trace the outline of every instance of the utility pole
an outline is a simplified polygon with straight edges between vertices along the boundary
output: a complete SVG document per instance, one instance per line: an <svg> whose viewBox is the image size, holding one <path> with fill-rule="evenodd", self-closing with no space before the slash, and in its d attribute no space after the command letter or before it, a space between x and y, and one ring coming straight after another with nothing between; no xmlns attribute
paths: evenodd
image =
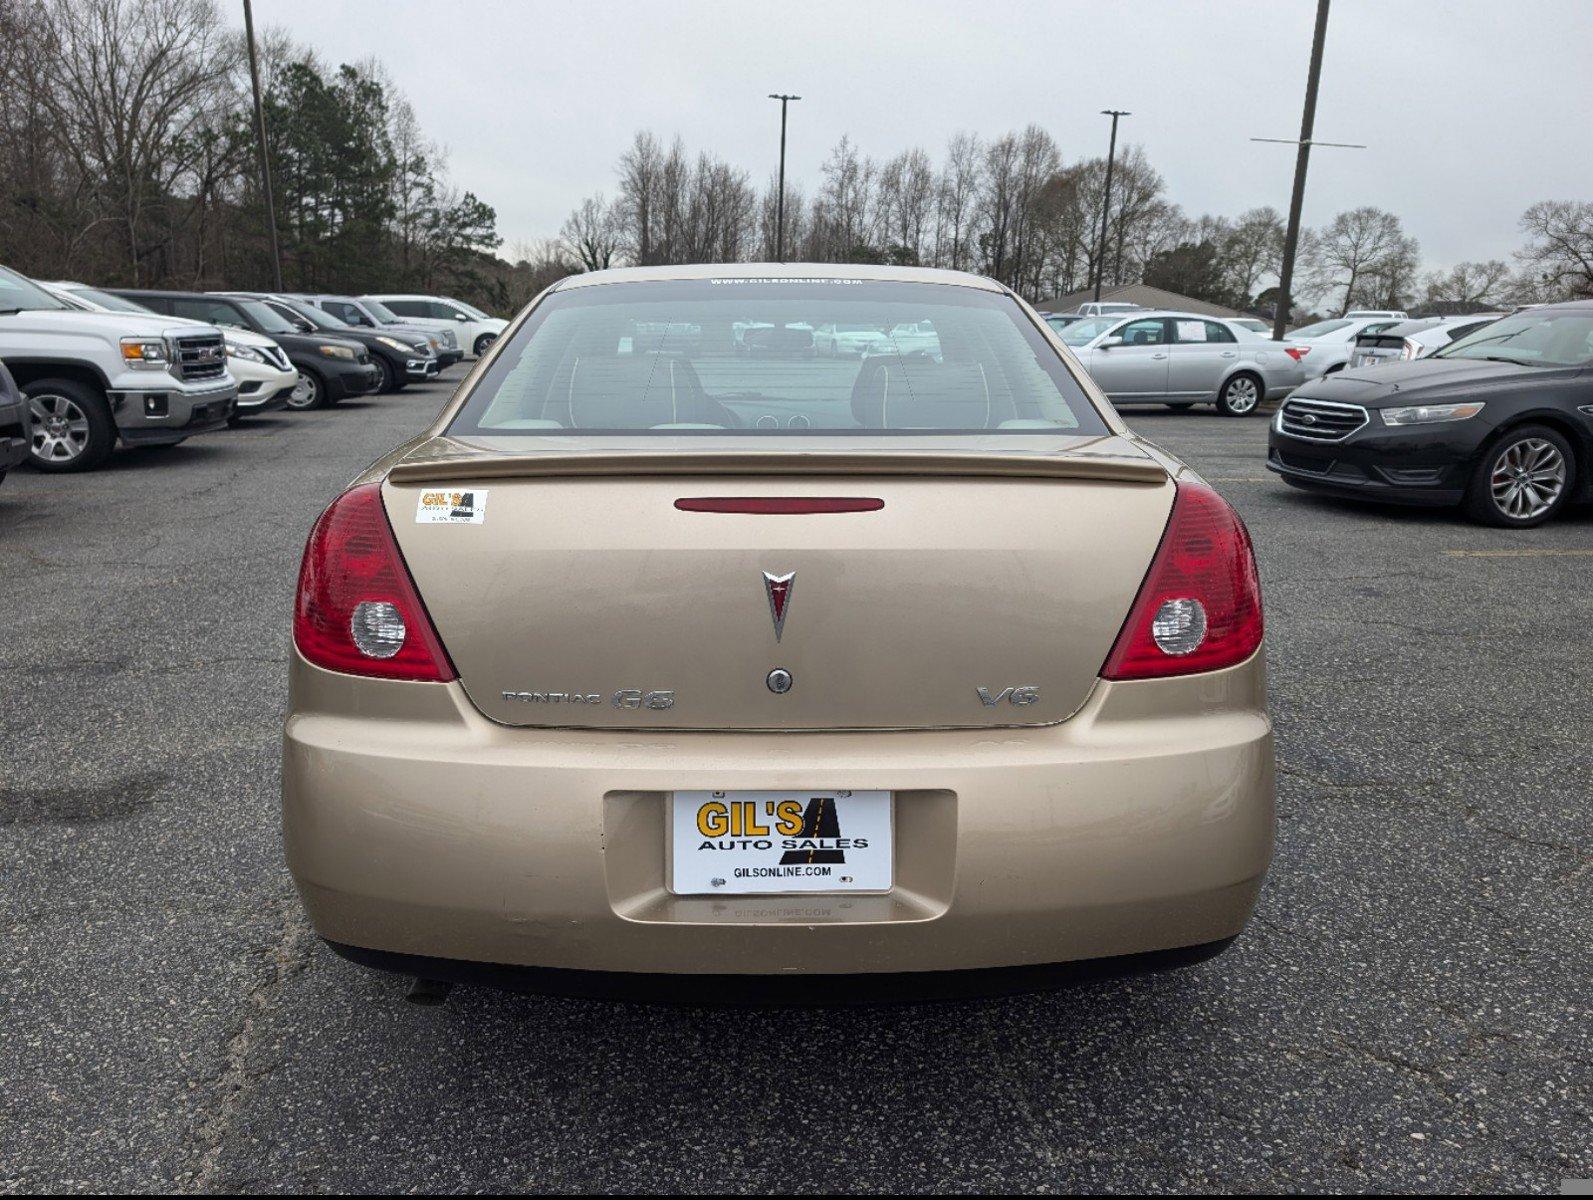
<svg viewBox="0 0 1593 1200"><path fill-rule="evenodd" d="M1330 0L1318 0L1300 136L1297 142L1297 159L1284 245L1273 327L1274 340L1283 340L1292 305L1292 289L1309 155L1312 144L1345 148L1367 148L1363 145L1341 143L1313 142L1314 120ZM1251 141L1290 144L1286 139L1252 138Z"/></svg>
<svg viewBox="0 0 1593 1200"><path fill-rule="evenodd" d="M788 94L770 94L768 98L781 101L781 122L777 204L776 261L784 262L784 190L787 130L787 110L789 102L801 100L800 96Z"/></svg>
<svg viewBox="0 0 1593 1200"><path fill-rule="evenodd" d="M281 260L267 147L265 119L263 109L253 21L251 0L243 0L247 45L252 87L260 170L269 228L274 285L275 292L283 291Z"/></svg>
<svg viewBox="0 0 1593 1200"><path fill-rule="evenodd" d="M1108 159L1105 178L1100 232L1094 286L1094 300L1098 302L1101 297L1111 192L1115 155L1115 147L1119 118L1133 114L1123 110L1102 110L1102 114L1111 116L1111 128Z"/></svg>

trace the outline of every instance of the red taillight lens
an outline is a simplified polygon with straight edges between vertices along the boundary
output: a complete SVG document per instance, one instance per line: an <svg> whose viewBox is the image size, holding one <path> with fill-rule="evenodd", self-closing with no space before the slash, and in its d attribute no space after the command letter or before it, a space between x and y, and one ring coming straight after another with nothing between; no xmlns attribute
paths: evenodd
<svg viewBox="0 0 1593 1200"><path fill-rule="evenodd" d="M1231 666L1250 658L1262 641L1263 625L1259 581L1250 538L1236 511L1204 483L1180 482L1166 530L1135 603L1100 674L1110 680L1128 680L1192 674Z"/></svg>
<svg viewBox="0 0 1593 1200"><path fill-rule="evenodd" d="M1297 362L1301 361L1310 351L1310 347L1285 347L1285 353Z"/></svg>
<svg viewBox="0 0 1593 1200"><path fill-rule="evenodd" d="M309 662L334 671L392 679L436 682L453 680L457 676L427 614L401 556L382 503L379 484L367 484L342 494L322 513L311 532L301 565L294 621L294 642Z"/></svg>

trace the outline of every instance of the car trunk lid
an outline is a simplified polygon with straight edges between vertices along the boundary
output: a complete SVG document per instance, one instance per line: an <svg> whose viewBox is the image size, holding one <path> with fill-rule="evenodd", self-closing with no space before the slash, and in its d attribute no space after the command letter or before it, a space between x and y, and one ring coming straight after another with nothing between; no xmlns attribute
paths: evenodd
<svg viewBox="0 0 1593 1200"><path fill-rule="evenodd" d="M399 545L469 697L484 714L503 724L550 727L733 729L900 729L1044 724L1064 720L1084 703L1137 592L1166 524L1175 490L1160 463L1126 438L1072 438L1041 452L988 449L700 448L701 438L668 448L585 446L561 452L504 453L437 438L391 467L383 494ZM726 500L832 502L839 498L872 502L850 511L782 515L716 511ZM768 678L776 669L790 673L790 689L776 692Z"/></svg>

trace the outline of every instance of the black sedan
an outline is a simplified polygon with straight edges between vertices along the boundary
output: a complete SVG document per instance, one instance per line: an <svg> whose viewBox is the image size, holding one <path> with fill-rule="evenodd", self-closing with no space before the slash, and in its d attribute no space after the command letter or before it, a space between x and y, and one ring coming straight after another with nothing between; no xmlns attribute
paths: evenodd
<svg viewBox="0 0 1593 1200"><path fill-rule="evenodd" d="M1418 505L1461 506L1478 522L1521 529L1543 523L1568 504L1593 498L1593 300L1522 310L1454 341L1427 359L1346 369L1302 386L1281 407L1270 429L1268 468L1295 486L1339 496Z"/></svg>
<svg viewBox="0 0 1593 1200"><path fill-rule="evenodd" d="M388 333L351 326L330 313L306 302L274 294L233 292L219 294L262 301L301 332L309 334L319 332L336 338L358 342L366 348L382 376L378 390L384 393L399 392L410 382L436 378L441 365L426 339L412 334Z"/></svg>
<svg viewBox="0 0 1593 1200"><path fill-rule="evenodd" d="M247 329L274 339L302 377L287 405L295 409L321 408L346 398L370 394L378 390L384 379L366 347L354 341L320 334L308 335L260 300L203 293L118 289L106 290L161 314L194 319L221 326Z"/></svg>

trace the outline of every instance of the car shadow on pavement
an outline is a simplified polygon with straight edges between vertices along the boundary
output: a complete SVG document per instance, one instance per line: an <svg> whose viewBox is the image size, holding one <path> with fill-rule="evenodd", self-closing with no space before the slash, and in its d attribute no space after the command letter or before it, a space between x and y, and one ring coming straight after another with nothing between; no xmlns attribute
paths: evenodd
<svg viewBox="0 0 1593 1200"><path fill-rule="evenodd" d="M1471 521L1460 508L1389 504L1321 494L1287 486L1274 496L1285 504L1305 510L1328 512L1365 523L1396 524L1407 527L1451 528L1460 531L1487 531L1512 536L1530 536L1559 527L1593 525L1593 504L1571 505L1542 526L1526 530L1513 530L1487 526Z"/></svg>

